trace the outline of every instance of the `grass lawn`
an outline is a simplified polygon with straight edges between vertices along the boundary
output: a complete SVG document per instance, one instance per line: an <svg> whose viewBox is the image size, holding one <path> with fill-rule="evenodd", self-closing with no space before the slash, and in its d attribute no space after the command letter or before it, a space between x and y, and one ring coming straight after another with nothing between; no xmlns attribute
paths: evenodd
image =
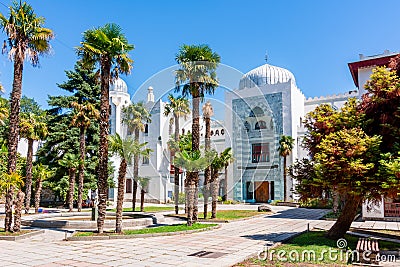
<svg viewBox="0 0 400 267"><path fill-rule="evenodd" d="M170 211L176 209L172 206L145 206L144 208L144 212L153 212L166 211ZM124 207L123 212L131 212L132 210L132 208L125 208ZM107 211L116 212L116 209L107 209ZM140 207L136 207L135 210L136 212L140 211Z"/></svg>
<svg viewBox="0 0 400 267"><path fill-rule="evenodd" d="M337 246L336 240L331 240L324 237L325 231L316 231L302 234L273 249L274 250L273 259L271 262L271 251L266 260L261 260L256 257L248 260L235 266L314 266L344 266L347 264L345 251L340 252ZM396 250L400 248L400 244L393 243L389 242L379 241L380 250ZM347 246L346 249L355 250L358 239L357 237L346 235L345 238L347 242ZM308 256L308 254L304 254L305 251L311 251L315 252L315 256ZM285 254L279 259L277 258L277 254L282 252L280 251L285 251ZM329 251L332 251L332 256L329 255ZM292 255L293 260L290 259L289 255ZM305 255L304 260L302 259L302 255Z"/></svg>
<svg viewBox="0 0 400 267"><path fill-rule="evenodd" d="M191 230L205 229L218 225L216 224L204 224L196 223L191 226L190 227L185 224L172 225L168 225L155 227L150 227L142 229L128 230L124 230L123 233L125 235L147 234L160 233L175 232ZM91 236L98 235L97 233L93 232L78 232L73 235L76 236ZM113 232L107 232L102 235L111 235L116 234Z"/></svg>
<svg viewBox="0 0 400 267"><path fill-rule="evenodd" d="M251 217L264 214L271 214L267 212L259 212L255 210L219 210L221 211L217 211L217 215L215 220L221 220L228 221L238 219L248 218ZM171 215L178 217L187 219L187 214L179 214L177 215ZM215 219L211 219L211 212L208 212L207 215L208 221L212 221ZM203 212L198 212L198 217L199 219L203 219Z"/></svg>
<svg viewBox="0 0 400 267"><path fill-rule="evenodd" d="M31 232L33 231L31 230L21 230L18 232L6 232L5 233L4 228L0 228L0 236L17 236Z"/></svg>

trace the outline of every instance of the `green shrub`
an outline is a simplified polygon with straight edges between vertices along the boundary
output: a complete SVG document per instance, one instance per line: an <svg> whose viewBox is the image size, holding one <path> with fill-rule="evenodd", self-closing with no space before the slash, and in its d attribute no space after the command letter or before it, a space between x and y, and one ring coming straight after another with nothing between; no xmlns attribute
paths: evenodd
<svg viewBox="0 0 400 267"><path fill-rule="evenodd" d="M309 199L305 201L301 201L300 203L300 207L307 208L326 209L331 209L332 207L332 200L330 199L326 199L312 198L314 199Z"/></svg>
<svg viewBox="0 0 400 267"><path fill-rule="evenodd" d="M185 204L186 200L186 197L184 192L180 192L182 193L179 193L178 202L180 204Z"/></svg>

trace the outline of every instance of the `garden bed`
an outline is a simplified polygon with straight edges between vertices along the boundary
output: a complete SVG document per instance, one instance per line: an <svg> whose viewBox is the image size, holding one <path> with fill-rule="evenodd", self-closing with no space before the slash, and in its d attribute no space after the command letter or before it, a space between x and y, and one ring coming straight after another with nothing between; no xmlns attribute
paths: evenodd
<svg viewBox="0 0 400 267"><path fill-rule="evenodd" d="M274 213L270 212L259 212L255 210L221 210L217 212L216 216L217 215L215 219L211 219L211 212L207 212L207 219L204 219L203 212L199 212L198 215L198 221L201 222L208 222L227 223L231 221L243 220L248 219L259 216L269 215ZM187 220L187 214L168 214L167 216L179 218L183 220Z"/></svg>
<svg viewBox="0 0 400 267"><path fill-rule="evenodd" d="M144 212L155 212L170 211L175 210L175 207L173 206L145 206L144 208ZM132 212L132 208L123 208L123 212ZM135 210L135 212L140 212L140 207L136 207ZM114 212L116 212L116 209L107 209L107 211Z"/></svg>
<svg viewBox="0 0 400 267"><path fill-rule="evenodd" d="M142 238L147 237L162 236L177 235L198 232L210 230L215 229L221 227L216 224L201 224L197 223L190 226L185 225L187 224L167 225L153 227L149 227L141 229L129 230L123 230L123 234L118 234L114 232L104 232L102 235L92 231L75 232L71 237L69 237L65 240L70 241L87 241L94 240L117 239L121 239Z"/></svg>
<svg viewBox="0 0 400 267"><path fill-rule="evenodd" d="M242 266L246 267L271 266L283 266L287 267L298 266L333 266L337 267L342 266L347 266L345 249L355 250L358 241L358 237L347 235L345 235L346 244L344 247L345 251L338 248L338 243L336 240L332 240L325 237L325 231L312 231L310 232L306 232L288 240L284 243L274 247L269 250L270 251L274 250L275 254L267 254L266 259L260 259L256 256L238 264L234 267ZM394 243L393 242L379 241L379 246L381 250L395 251L400 248L400 244ZM306 251L311 251L315 252L315 259L304 257L304 259L301 258L302 253ZM329 255L329 253L323 253L323 251L331 251L336 250L337 252L336 256L338 256L336 260L333 260ZM279 259L276 255L279 253L284 253L280 251L284 251L286 260ZM298 258L294 257L295 261L289 258L289 253L300 256ZM341 259L340 252L342 251L344 256ZM271 255L273 255L271 260Z"/></svg>

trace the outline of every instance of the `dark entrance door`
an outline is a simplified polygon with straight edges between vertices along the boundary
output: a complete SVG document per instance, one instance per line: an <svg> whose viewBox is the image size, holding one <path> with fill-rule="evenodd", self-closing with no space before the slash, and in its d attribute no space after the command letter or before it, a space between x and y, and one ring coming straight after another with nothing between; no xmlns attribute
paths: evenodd
<svg viewBox="0 0 400 267"><path fill-rule="evenodd" d="M269 182L255 182L255 196L256 202L266 202L270 199L269 196Z"/></svg>

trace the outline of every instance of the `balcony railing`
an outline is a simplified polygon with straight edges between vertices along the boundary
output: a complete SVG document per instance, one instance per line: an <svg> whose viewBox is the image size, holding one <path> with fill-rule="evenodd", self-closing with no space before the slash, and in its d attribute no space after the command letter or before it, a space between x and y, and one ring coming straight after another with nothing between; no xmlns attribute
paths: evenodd
<svg viewBox="0 0 400 267"><path fill-rule="evenodd" d="M384 206L384 216L387 217L400 217L400 203L385 203Z"/></svg>
<svg viewBox="0 0 400 267"><path fill-rule="evenodd" d="M268 153L253 153L252 156L252 163L267 162L269 162L269 157Z"/></svg>

